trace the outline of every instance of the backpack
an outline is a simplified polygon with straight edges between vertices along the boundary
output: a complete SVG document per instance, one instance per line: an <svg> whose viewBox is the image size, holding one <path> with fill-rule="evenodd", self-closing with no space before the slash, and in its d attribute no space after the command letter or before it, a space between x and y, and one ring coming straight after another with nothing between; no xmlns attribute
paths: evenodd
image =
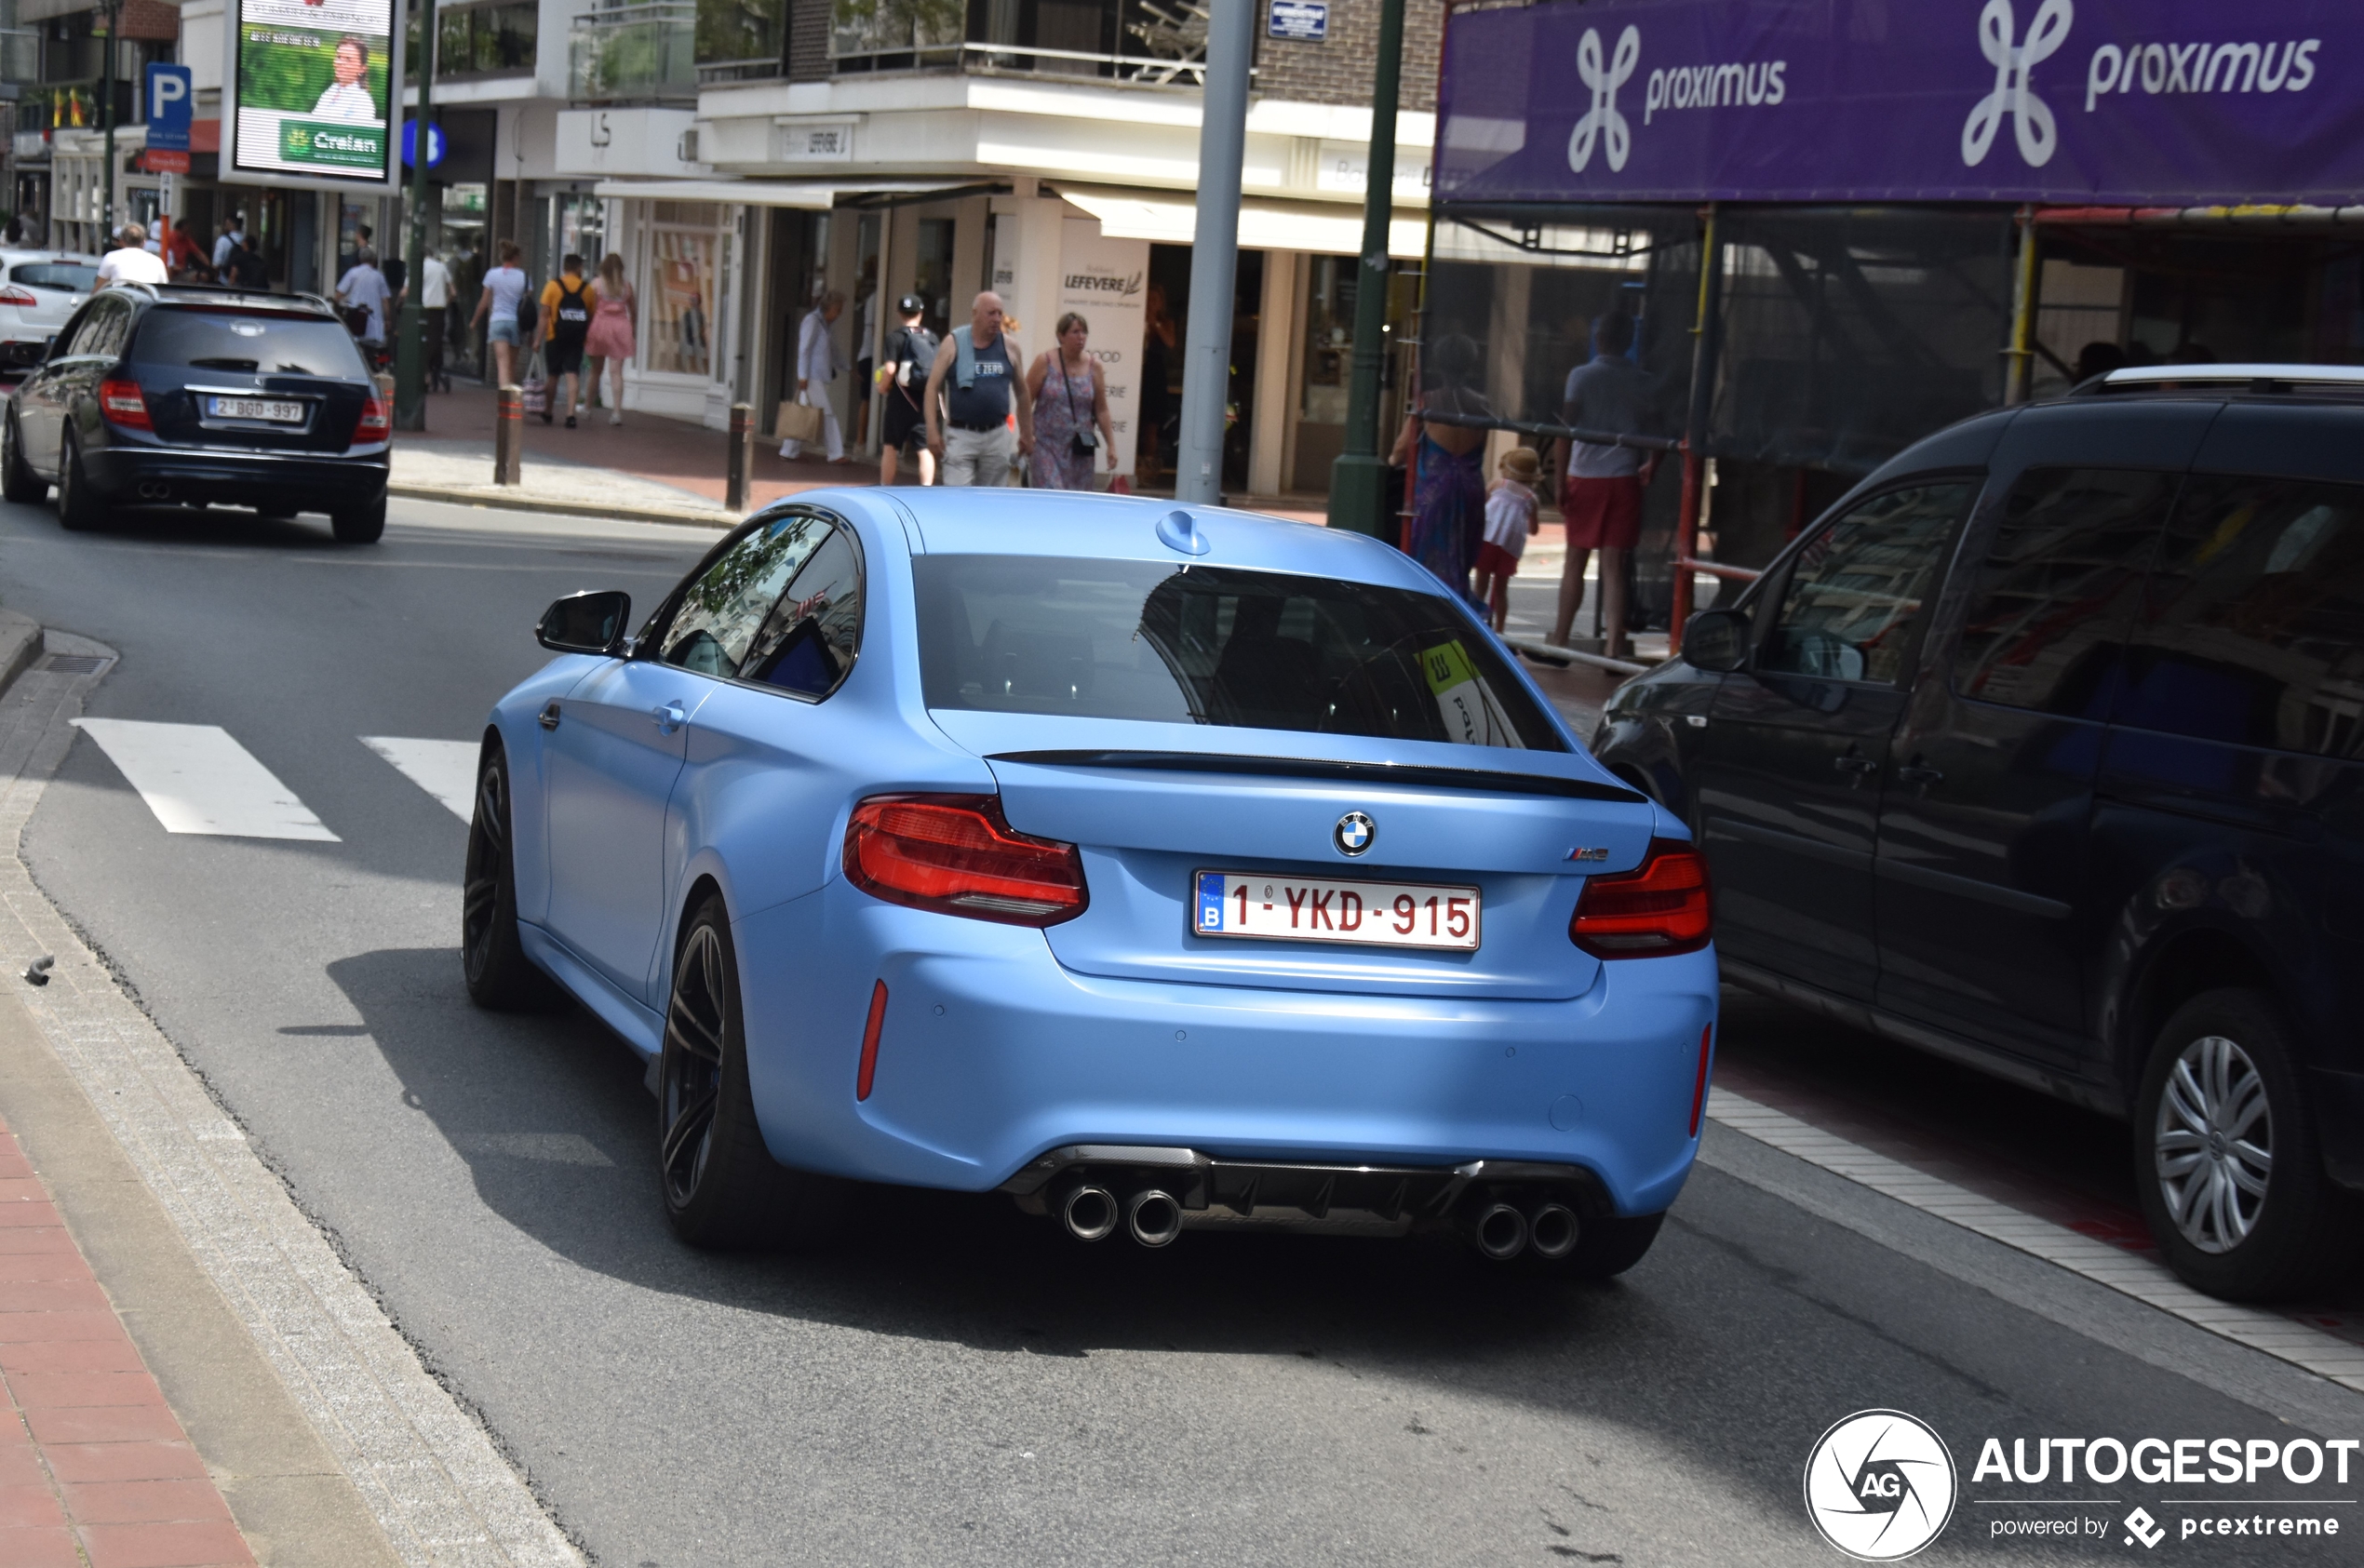
<svg viewBox="0 0 2364 1568"><path fill-rule="evenodd" d="M907 388L915 384L924 386L932 371L938 346L934 336L924 327L897 328L903 340L900 347L889 356L903 363L897 377L897 384Z"/></svg>
<svg viewBox="0 0 2364 1568"><path fill-rule="evenodd" d="M240 288L260 291L268 289L271 281L267 265L256 252L243 246L235 247L228 260L228 269L232 282Z"/></svg>
<svg viewBox="0 0 2364 1568"><path fill-rule="evenodd" d="M590 317L587 282L570 289L562 280L558 284L559 299L553 312L554 318L551 336L563 347L581 343L586 337Z"/></svg>

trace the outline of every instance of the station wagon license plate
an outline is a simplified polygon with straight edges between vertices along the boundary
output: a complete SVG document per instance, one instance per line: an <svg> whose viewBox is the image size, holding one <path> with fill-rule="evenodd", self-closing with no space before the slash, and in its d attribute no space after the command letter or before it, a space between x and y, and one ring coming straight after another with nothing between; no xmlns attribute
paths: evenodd
<svg viewBox="0 0 2364 1568"><path fill-rule="evenodd" d="M1198 935L1242 937L1473 951L1480 945L1481 896L1475 887L1290 878L1264 874L1202 871L1194 874L1193 929Z"/></svg>
<svg viewBox="0 0 2364 1568"><path fill-rule="evenodd" d="M306 406L301 401L221 396L208 398L208 410L210 418L235 419L295 424L302 423L306 417Z"/></svg>

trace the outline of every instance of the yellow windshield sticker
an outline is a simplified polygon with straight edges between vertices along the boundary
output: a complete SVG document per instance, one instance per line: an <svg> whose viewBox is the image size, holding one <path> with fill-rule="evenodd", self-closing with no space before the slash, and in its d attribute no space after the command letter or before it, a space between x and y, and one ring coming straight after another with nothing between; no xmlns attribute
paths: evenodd
<svg viewBox="0 0 2364 1568"><path fill-rule="evenodd" d="M1456 639L1424 650L1420 656L1428 683L1434 694L1441 694L1455 687L1477 681L1477 672L1466 650Z"/></svg>

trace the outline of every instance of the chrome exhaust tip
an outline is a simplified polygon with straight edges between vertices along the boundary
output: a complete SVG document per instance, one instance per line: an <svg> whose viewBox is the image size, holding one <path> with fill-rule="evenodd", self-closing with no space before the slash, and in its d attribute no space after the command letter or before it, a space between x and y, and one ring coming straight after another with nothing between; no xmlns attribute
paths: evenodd
<svg viewBox="0 0 2364 1568"><path fill-rule="evenodd" d="M1107 1188L1086 1183L1075 1186L1068 1190L1060 1206L1061 1219L1071 1236L1081 1241L1094 1242L1107 1238L1115 1230L1119 1218L1119 1206L1113 1195Z"/></svg>
<svg viewBox="0 0 2364 1568"><path fill-rule="evenodd" d="M1162 1248L1177 1239L1182 1230L1182 1208L1175 1199L1162 1190L1148 1189L1133 1195L1125 1209L1130 1234L1136 1242L1147 1248Z"/></svg>
<svg viewBox="0 0 2364 1568"><path fill-rule="evenodd" d="M1477 1247L1485 1256L1498 1262L1511 1260L1524 1251L1528 1242L1528 1224L1525 1215L1510 1203L1497 1202L1479 1212L1471 1231Z"/></svg>
<svg viewBox="0 0 2364 1568"><path fill-rule="evenodd" d="M1577 1216L1565 1205L1554 1202L1543 1204L1536 1210L1527 1221L1528 1245L1538 1257L1548 1260L1563 1258L1574 1251L1579 1238L1580 1228Z"/></svg>

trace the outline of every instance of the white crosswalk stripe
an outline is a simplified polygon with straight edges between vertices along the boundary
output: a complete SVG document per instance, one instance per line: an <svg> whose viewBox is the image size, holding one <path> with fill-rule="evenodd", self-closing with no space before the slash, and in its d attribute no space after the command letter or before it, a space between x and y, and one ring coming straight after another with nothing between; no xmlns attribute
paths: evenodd
<svg viewBox="0 0 2364 1568"><path fill-rule="evenodd" d="M78 717L72 722L98 744L169 833L334 842L340 841L289 788L219 726Z"/></svg>
<svg viewBox="0 0 2364 1568"><path fill-rule="evenodd" d="M471 822L480 743L433 739L360 736L360 741L463 821Z"/></svg>

